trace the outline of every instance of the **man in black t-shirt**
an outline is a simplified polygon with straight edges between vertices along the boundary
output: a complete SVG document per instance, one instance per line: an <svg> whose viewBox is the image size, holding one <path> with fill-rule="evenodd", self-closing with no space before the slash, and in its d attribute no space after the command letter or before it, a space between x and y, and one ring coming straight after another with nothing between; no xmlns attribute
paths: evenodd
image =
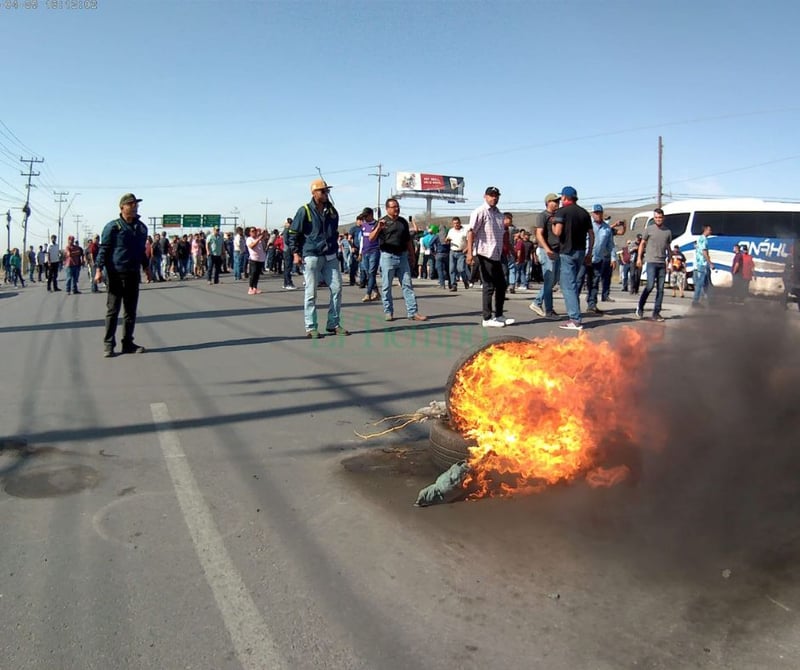
<svg viewBox="0 0 800 670"><path fill-rule="evenodd" d="M387 214L379 220L369 236L370 241L379 240L381 277L381 293L384 312L386 321L393 321L393 303L391 290L393 279L396 275L400 282L409 319L415 321L426 321L427 317L418 313L416 297L413 290L409 260L414 254L408 221L399 216L400 208L398 199L388 198L385 203Z"/></svg>
<svg viewBox="0 0 800 670"><path fill-rule="evenodd" d="M594 234L589 213L577 204L577 190L570 186L565 186L561 192L561 207L554 213L552 227L554 234L558 236L560 244L560 284L569 320L558 327L563 329L580 331L582 328L580 306L578 294L578 272L583 264L590 263L594 242Z"/></svg>

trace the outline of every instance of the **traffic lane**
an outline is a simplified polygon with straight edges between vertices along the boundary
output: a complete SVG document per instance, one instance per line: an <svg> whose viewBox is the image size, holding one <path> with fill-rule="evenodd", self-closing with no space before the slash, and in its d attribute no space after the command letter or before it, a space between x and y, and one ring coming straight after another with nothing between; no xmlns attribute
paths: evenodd
<svg viewBox="0 0 800 670"><path fill-rule="evenodd" d="M2 619L9 634L2 640L6 667L123 667L174 668L192 658L203 664L203 659L224 657L231 646L214 611L186 535L184 524L157 453L149 453L147 441L134 438L127 444L120 437L104 440L81 439L45 449L30 443L26 466L3 478L2 506L5 516L1 554L8 578L4 581ZM198 633L189 650L176 648L175 639L186 629ZM222 517L233 524L236 519Z"/></svg>
<svg viewBox="0 0 800 670"><path fill-rule="evenodd" d="M180 396L177 389L183 388L191 392L199 386L190 382L191 380L181 379L175 379L174 381L178 383L173 383L173 377L169 373L162 368L148 368L148 373L142 381L141 386L137 386L137 388L147 389L160 388L166 386L164 390L168 390L173 397L178 399L179 402L186 402ZM208 382L208 386L199 385L203 388L207 388L214 391L216 395L220 395L219 391L220 387L224 388L224 384L219 384L215 387L211 385L211 379L214 375L205 376L208 372L203 372L203 377L202 381ZM413 387L419 380L422 376L412 374L404 383L407 387L413 391ZM329 356L324 360L333 362L326 363L329 365L336 365L336 360L341 364L347 360L347 357L341 358L334 356ZM386 370L385 364L386 360L385 357L381 359L382 365L378 365L374 373L376 374L381 373L385 378ZM220 372L229 369L224 365L211 365L212 371ZM214 415L225 414L214 411L213 407L210 407L206 413L209 414L209 419L213 419ZM208 333L203 333L207 336L212 337L212 341L222 341L227 338L223 336L218 337ZM135 363L137 368L141 367L140 363L144 362L144 358L141 362L138 358L136 361L131 360L127 361L132 364ZM310 430L312 437L316 437L316 441L319 442L319 430L318 431ZM242 376L242 372L237 372L236 380L240 381L247 378ZM329 408L330 413L335 411L348 403L344 403L337 407L333 407ZM438 357L434 365L438 366L442 365L442 361L447 357L441 357L441 361ZM379 411L384 408L380 405L372 405L372 409ZM357 338L348 338L344 341L348 344L353 341L357 341ZM168 380L164 383L154 384L153 380ZM406 368L411 367L409 366L397 368L402 372L406 372ZM248 363L248 372L252 375L252 365ZM145 397L153 395L149 390L146 394L141 394ZM333 601L337 603L342 599L334 597ZM252 424L249 424L255 426L257 422L254 414L254 420ZM294 432L297 433L297 422L295 422ZM222 380L219 376L215 380L220 383ZM198 368L203 361L197 360ZM124 359L120 359L116 362L124 363ZM393 370L395 377L397 376L398 372ZM426 370L426 374L430 373L430 369ZM399 361L405 360L404 358L400 357ZM308 440L313 444L315 440ZM201 302L207 302L207 298ZM138 422L141 425L145 422ZM290 470L294 470L296 468L290 468ZM182 382L188 382L190 383L180 383ZM201 335L201 332L196 335ZM296 366L297 361L294 361ZM191 393L186 394L191 396ZM307 465L305 470L308 470ZM230 490L235 490L235 486L234 488ZM379 649L375 651L378 653ZM292 394L286 394L289 396ZM279 508L282 506L276 506ZM336 507L332 508L336 510Z"/></svg>
<svg viewBox="0 0 800 670"><path fill-rule="evenodd" d="M676 509L665 515L656 503L655 484L593 491L582 484L556 487L539 495L509 499L490 499L421 509L411 507L417 490L435 476L422 465L413 476L407 467L418 444L395 444L398 456L377 457L369 468L342 471L339 475L363 496L370 508L395 518L394 526L415 531L408 550L429 574L435 570L442 585L426 600L431 619L459 629L478 658L537 661L551 667L791 667L799 647L796 615L800 594L796 580L786 575L785 566L794 554L784 551L779 566L768 566L731 548L726 552L683 536L685 526L669 527L681 513L692 514L692 509ZM675 507L692 504L676 496ZM487 621L500 622L500 626L487 626Z"/></svg>

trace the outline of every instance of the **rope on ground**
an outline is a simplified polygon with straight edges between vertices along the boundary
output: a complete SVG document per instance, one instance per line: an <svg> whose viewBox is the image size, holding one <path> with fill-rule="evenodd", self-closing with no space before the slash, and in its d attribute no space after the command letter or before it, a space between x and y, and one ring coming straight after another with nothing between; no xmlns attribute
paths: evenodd
<svg viewBox="0 0 800 670"><path fill-rule="evenodd" d="M404 428L410 424L422 422L431 418L443 418L447 416L447 411L446 404L442 401L431 401L428 406L422 407L413 413L390 416L368 425L376 426L387 421L402 421L400 423L380 432L365 435L354 430L355 434L363 439L369 439L379 437Z"/></svg>
<svg viewBox="0 0 800 670"><path fill-rule="evenodd" d="M414 414L406 414L388 417L386 417L369 425L378 425L384 422L401 419L405 419L404 421L385 430L379 432L366 435L360 433L354 430L355 434L363 439L369 439L382 436L398 430L400 430L411 424L423 421L429 418L425 415L416 413Z"/></svg>

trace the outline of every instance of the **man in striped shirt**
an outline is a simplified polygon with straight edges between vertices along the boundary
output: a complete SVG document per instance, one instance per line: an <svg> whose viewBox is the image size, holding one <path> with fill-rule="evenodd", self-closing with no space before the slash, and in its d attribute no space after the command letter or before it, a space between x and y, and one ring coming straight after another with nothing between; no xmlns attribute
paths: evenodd
<svg viewBox="0 0 800 670"><path fill-rule="evenodd" d="M498 188L491 186L485 190L485 203L473 211L470 217L469 231L467 237L467 264L472 265L474 258L478 265L482 284L482 327L503 327L513 324L515 319L503 317L503 310L507 285L503 271L501 259L504 232L503 215L497 207L501 193ZM494 297L494 311L491 309Z"/></svg>

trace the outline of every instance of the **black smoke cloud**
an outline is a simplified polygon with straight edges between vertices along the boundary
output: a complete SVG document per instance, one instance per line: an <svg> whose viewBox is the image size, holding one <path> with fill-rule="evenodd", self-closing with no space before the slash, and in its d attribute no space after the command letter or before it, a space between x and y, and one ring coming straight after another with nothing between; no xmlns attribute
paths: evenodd
<svg viewBox="0 0 800 670"><path fill-rule="evenodd" d="M636 517L640 529L673 558L681 557L694 562L739 557L743 562L777 570L800 561L800 323L795 312L788 313L771 303L753 303L705 312L674 325L652 354L649 386L641 401L646 427L640 436L645 445L663 443L659 451L644 450Z"/></svg>

